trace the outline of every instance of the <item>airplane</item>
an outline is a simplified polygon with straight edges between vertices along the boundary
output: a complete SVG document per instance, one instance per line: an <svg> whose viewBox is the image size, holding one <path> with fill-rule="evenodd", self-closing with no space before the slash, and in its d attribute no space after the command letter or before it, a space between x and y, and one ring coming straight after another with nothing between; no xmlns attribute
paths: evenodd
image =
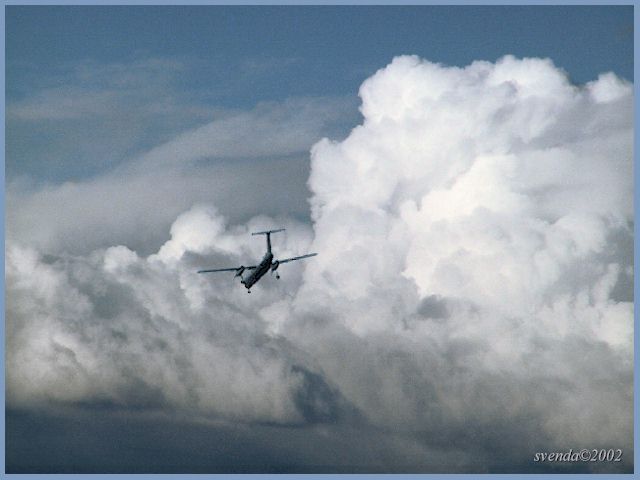
<svg viewBox="0 0 640 480"><path fill-rule="evenodd" d="M240 277L240 281L247 289L248 293L251 293L250 288L256 283L270 270L275 273L276 279L281 278L276 271L280 264L311 257L316 256L318 253L313 253L281 260L275 260L272 252L270 234L280 232L286 230L283 228L281 229L257 232L252 233L252 235L266 235L267 245L267 251L258 265L227 268L199 270L197 273L205 273L231 271L236 271L235 277ZM248 270L253 270L248 277L244 278L243 273Z"/></svg>

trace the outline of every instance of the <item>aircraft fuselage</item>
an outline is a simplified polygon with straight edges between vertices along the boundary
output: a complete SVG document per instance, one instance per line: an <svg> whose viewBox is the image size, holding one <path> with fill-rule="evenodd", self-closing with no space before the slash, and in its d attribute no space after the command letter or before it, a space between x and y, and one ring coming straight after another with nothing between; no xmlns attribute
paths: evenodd
<svg viewBox="0 0 640 480"><path fill-rule="evenodd" d="M251 287L253 285L272 268L273 255L269 250L265 255L261 261L255 269L251 271L249 275L241 280L241 283L249 290Z"/></svg>

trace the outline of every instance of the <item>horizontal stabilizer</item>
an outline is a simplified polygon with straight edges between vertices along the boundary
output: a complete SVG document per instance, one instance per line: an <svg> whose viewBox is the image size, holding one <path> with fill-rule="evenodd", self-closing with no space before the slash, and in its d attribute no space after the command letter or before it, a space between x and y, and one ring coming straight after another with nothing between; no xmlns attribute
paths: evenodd
<svg viewBox="0 0 640 480"><path fill-rule="evenodd" d="M266 231L257 232L253 232L252 235L268 234L273 233L284 231L286 230L283 228L279 229Z"/></svg>

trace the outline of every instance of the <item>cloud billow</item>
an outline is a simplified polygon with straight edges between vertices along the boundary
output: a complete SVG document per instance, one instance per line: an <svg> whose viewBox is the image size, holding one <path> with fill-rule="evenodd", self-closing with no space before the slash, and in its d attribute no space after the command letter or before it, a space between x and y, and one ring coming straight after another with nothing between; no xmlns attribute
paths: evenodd
<svg viewBox="0 0 640 480"><path fill-rule="evenodd" d="M377 468L390 471L534 471L534 452L589 448L622 448L628 453L622 464L552 466L562 471L590 467L607 471L632 469L633 369L633 300L617 293L633 282L631 245L633 214L632 148L633 142L632 87L611 73L577 87L549 60L505 57L495 63L476 62L464 68L449 67L404 55L366 80L360 88L362 121L343 141L322 140L311 148L310 197L313 227L292 219L259 216L234 227L214 208L199 204L177 217L170 238L155 254L144 256L122 245L98 249L89 254L48 256L16 238L7 245L7 402L10 407L99 404L113 408L171 412L196 420L308 428L313 439L349 431L358 438L381 434L400 439ZM316 250L320 254L308 263L287 265L279 282L266 278L248 295L227 277L195 276L198 266L245 264L260 255L263 245L247 234L270 226L287 228L286 235L274 239L274 248L282 257ZM185 135L159 152L188 149L190 135ZM329 455L308 461L331 465ZM300 447L301 466L310 454Z"/></svg>

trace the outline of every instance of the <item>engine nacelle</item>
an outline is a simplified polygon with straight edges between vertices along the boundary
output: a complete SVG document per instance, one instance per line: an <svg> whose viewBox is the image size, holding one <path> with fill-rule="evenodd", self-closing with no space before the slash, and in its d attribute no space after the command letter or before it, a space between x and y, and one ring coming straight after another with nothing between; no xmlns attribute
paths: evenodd
<svg viewBox="0 0 640 480"><path fill-rule="evenodd" d="M279 266L280 262L276 260L276 261L272 263L271 268L271 270L272 272L277 270Z"/></svg>
<svg viewBox="0 0 640 480"><path fill-rule="evenodd" d="M240 266L237 270L235 276L235 277L242 276L242 274L245 270L245 268L244 266Z"/></svg>

